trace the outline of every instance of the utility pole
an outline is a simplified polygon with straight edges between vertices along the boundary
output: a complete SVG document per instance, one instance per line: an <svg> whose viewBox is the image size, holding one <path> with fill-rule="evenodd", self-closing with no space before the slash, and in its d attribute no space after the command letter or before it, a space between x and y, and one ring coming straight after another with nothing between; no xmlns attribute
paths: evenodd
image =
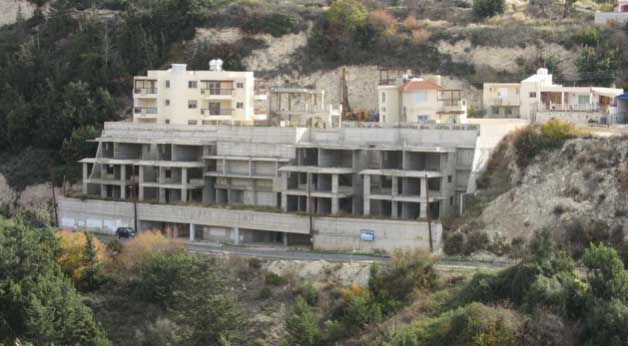
<svg viewBox="0 0 628 346"><path fill-rule="evenodd" d="M52 180L50 184L51 185L52 193L53 206L54 214L54 226L57 227L59 226L58 218L58 214L56 197L55 192L54 183Z"/></svg>
<svg viewBox="0 0 628 346"><path fill-rule="evenodd" d="M431 217L429 199L429 191L428 176L427 174L425 175L426 185L425 183L426 189L425 193L426 197L426 217L428 225L429 242L430 252L431 254L433 251L433 241L432 236L431 221Z"/></svg>
<svg viewBox="0 0 628 346"><path fill-rule="evenodd" d="M307 200L306 205L307 210L309 219L309 228L310 240L313 247L313 236L314 238L313 229L313 220L311 208L312 208L311 191L311 173L306 173L307 196Z"/></svg>
<svg viewBox="0 0 628 346"><path fill-rule="evenodd" d="M138 232L138 223L137 212L138 186L139 184L137 180L137 175L133 174L132 179L132 196L133 200L134 216L134 228L135 232ZM133 168L133 173L135 173L135 169L136 167Z"/></svg>

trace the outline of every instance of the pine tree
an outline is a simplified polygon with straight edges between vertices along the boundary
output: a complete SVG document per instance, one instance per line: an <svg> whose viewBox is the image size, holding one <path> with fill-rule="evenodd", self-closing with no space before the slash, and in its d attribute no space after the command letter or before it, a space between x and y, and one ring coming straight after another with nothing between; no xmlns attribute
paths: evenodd
<svg viewBox="0 0 628 346"><path fill-rule="evenodd" d="M96 250L94 246L93 239L93 235L87 231L84 232L86 239L85 247L83 252L84 270L82 280L85 290L91 290L97 288L101 280L100 275L100 264L98 260Z"/></svg>

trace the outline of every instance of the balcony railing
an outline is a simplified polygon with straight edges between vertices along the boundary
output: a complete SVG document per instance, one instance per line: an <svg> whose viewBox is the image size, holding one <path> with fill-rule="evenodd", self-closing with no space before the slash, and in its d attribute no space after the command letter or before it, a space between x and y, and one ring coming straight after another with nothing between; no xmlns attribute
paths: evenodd
<svg viewBox="0 0 628 346"><path fill-rule="evenodd" d="M157 88L136 88L135 87L134 92L136 95L153 95L157 94L158 90Z"/></svg>
<svg viewBox="0 0 628 346"><path fill-rule="evenodd" d="M540 111L547 112L598 112L602 110L598 104L566 104L568 105L562 104L544 104L540 106Z"/></svg>
<svg viewBox="0 0 628 346"><path fill-rule="evenodd" d="M152 115L157 114L157 107L134 107L134 114L143 115Z"/></svg>
<svg viewBox="0 0 628 346"><path fill-rule="evenodd" d="M230 108L211 109L209 108L201 108L200 111L202 116L211 116L232 115L234 109Z"/></svg>
<svg viewBox="0 0 628 346"><path fill-rule="evenodd" d="M229 96L233 94L233 89L229 89L209 88L202 88L200 89L201 95L212 96Z"/></svg>

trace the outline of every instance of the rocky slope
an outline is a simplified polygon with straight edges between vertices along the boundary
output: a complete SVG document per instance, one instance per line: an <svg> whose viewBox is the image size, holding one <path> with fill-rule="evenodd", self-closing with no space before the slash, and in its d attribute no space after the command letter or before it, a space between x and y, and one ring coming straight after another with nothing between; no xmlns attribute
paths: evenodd
<svg viewBox="0 0 628 346"><path fill-rule="evenodd" d="M510 185L493 200L485 205L479 216L468 219L460 229L468 233L485 232L490 239L505 239L508 244L514 239L529 240L537 230L550 229L560 243L574 255L579 256L583 248L591 241L603 241L614 245L621 251L625 248L628 231L628 138L615 136L610 138L578 138L567 141L560 149L539 154L524 171L517 167L512 148L496 152L502 164L497 169L501 170L501 184ZM495 186L497 179L493 171L491 186L480 192L480 196Z"/></svg>

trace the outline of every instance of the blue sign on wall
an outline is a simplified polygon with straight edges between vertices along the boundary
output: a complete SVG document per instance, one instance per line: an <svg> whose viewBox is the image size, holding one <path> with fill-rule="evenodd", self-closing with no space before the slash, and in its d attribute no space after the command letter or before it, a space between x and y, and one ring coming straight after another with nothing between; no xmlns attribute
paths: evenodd
<svg viewBox="0 0 628 346"><path fill-rule="evenodd" d="M360 231L360 240L363 241L374 241L374 230L362 229Z"/></svg>

